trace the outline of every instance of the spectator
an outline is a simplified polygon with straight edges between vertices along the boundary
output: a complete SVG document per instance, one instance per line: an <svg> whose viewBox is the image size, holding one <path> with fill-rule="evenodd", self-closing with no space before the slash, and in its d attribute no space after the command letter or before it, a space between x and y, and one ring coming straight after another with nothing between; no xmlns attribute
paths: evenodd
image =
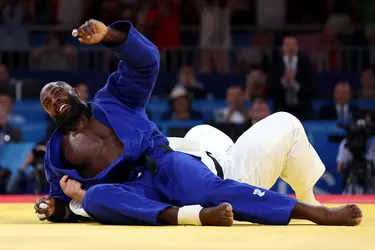
<svg viewBox="0 0 375 250"><path fill-rule="evenodd" d="M3 25L0 31L0 38L1 36L0 44L2 49L16 49L25 48L27 45L27 33L23 25L27 19L28 15L28 10L26 5L21 1L15 0L7 1L2 9L1 17L1 21Z"/></svg>
<svg viewBox="0 0 375 250"><path fill-rule="evenodd" d="M147 33L153 42L158 48L161 54L161 60L167 62L166 68L169 69L173 66L172 64L172 53L176 51L169 52L166 50L179 48L181 44L180 39L180 8L179 1L175 0L161 0L159 1L153 1L152 6L146 17L146 27Z"/></svg>
<svg viewBox="0 0 375 250"><path fill-rule="evenodd" d="M121 6L119 1L115 0L102 0L100 1L94 1L97 3L92 3L93 7L100 7L98 8L99 14L99 20L108 25L119 20L121 15Z"/></svg>
<svg viewBox="0 0 375 250"><path fill-rule="evenodd" d="M199 2L196 0L190 0L186 1L181 1L181 7L183 11L181 13L181 24L184 25L191 25L198 26L199 24L199 10L197 7L198 4L199 6Z"/></svg>
<svg viewBox="0 0 375 250"><path fill-rule="evenodd" d="M354 12L357 10L356 5L357 0L326 0L326 8L329 14L329 15L326 21L326 27L332 30L336 33L349 33L353 32L354 25L352 17L354 17L356 13Z"/></svg>
<svg viewBox="0 0 375 250"><path fill-rule="evenodd" d="M367 68L362 71L361 82L361 91L359 95L360 98L370 99L374 99L375 97L375 79L373 70L371 68Z"/></svg>
<svg viewBox="0 0 375 250"><path fill-rule="evenodd" d="M264 98L255 98L253 101L252 105L248 113L248 119L247 124L249 124L251 126L270 115L270 110L269 106L267 102Z"/></svg>
<svg viewBox="0 0 375 250"><path fill-rule="evenodd" d="M87 102L89 99L89 92L87 84L83 83L85 82L80 82L77 84L73 85L74 88L78 93L82 101Z"/></svg>
<svg viewBox="0 0 375 250"><path fill-rule="evenodd" d="M133 13L133 17L136 21L136 26L137 30L143 34L146 34L147 24L147 20L146 20L149 10L149 2L147 1L138 1L133 5L135 9L135 13Z"/></svg>
<svg viewBox="0 0 375 250"><path fill-rule="evenodd" d="M338 37L333 31L329 29L325 29L318 37L317 42L312 50L312 53L311 57L316 67L319 72L324 71L338 71L342 70L343 58L343 51L342 53L343 45L341 41L340 41Z"/></svg>
<svg viewBox="0 0 375 250"><path fill-rule="evenodd" d="M121 15L121 19L123 20L127 20L133 23L133 25L137 28L138 25L137 24L136 17L134 12L132 6L128 5L126 5L122 8Z"/></svg>
<svg viewBox="0 0 375 250"><path fill-rule="evenodd" d="M308 1L288 0L286 16L288 24L298 25L310 23L319 24L324 24L327 18L326 4L326 0Z"/></svg>
<svg viewBox="0 0 375 250"><path fill-rule="evenodd" d="M166 121L169 120L181 121L188 120L200 120L204 119L201 113L192 109L191 105L191 101L187 91L183 88L179 87L175 88L174 88L170 96L171 108L171 110L163 114L162 115L162 120Z"/></svg>
<svg viewBox="0 0 375 250"><path fill-rule="evenodd" d="M52 18L56 18L56 15L53 13L54 9L52 6L54 5L54 2L49 0L39 0L35 1L29 1L34 3L31 11L33 16L33 18L38 25L54 24L53 23Z"/></svg>
<svg viewBox="0 0 375 250"><path fill-rule="evenodd" d="M180 67L180 69L178 77L178 82L176 86L173 88L185 88L189 94L190 97L194 99L208 99L212 97L212 95L208 93L205 89L204 84L200 82L196 79L196 76L193 67L189 65L184 65Z"/></svg>
<svg viewBox="0 0 375 250"><path fill-rule="evenodd" d="M224 123L229 123L240 124L244 123L246 119L245 96L243 91L241 87L237 86L232 86L227 89L227 95L226 99L228 107L218 110L215 115L215 122Z"/></svg>
<svg viewBox="0 0 375 250"><path fill-rule="evenodd" d="M7 112L8 121L11 123L18 123L26 121L24 120L26 119L22 116L14 114L12 114L13 108L13 100L12 95L11 95L9 90L5 89L0 89L0 105L2 105L6 108Z"/></svg>
<svg viewBox="0 0 375 250"><path fill-rule="evenodd" d="M201 55L201 72L206 73L216 71L221 73L225 73L229 71L228 51L231 47L231 27L230 22L231 14L233 10L232 6L235 1L221 0L200 0L196 2L199 3L198 8L200 11L200 48L202 52Z"/></svg>
<svg viewBox="0 0 375 250"><path fill-rule="evenodd" d="M5 89L11 90L11 82L9 78L7 67L3 64L0 64L0 88Z"/></svg>
<svg viewBox="0 0 375 250"><path fill-rule="evenodd" d="M268 28L273 27L280 28L284 25L286 20L285 20L287 4L287 0L256 0L256 24L261 27L264 27Z"/></svg>
<svg viewBox="0 0 375 250"><path fill-rule="evenodd" d="M69 70L75 70L78 65L78 57L76 52L73 46L68 45L64 45L62 35L55 33L51 33L48 38L47 44L37 49L32 53L30 65L35 69L52 70L60 70L64 71Z"/></svg>
<svg viewBox="0 0 375 250"><path fill-rule="evenodd" d="M58 24L68 25L73 28L73 27L77 27L79 24L83 19L83 15L85 10L85 6L89 5L87 0L58 0L57 3L57 20Z"/></svg>
<svg viewBox="0 0 375 250"><path fill-rule="evenodd" d="M6 66L4 64L0 64L0 87L1 91L4 91L8 93L14 98L16 97L15 88L16 90L16 85L21 84L23 82L15 78L9 76L8 70Z"/></svg>
<svg viewBox="0 0 375 250"><path fill-rule="evenodd" d="M253 100L251 107L247 113L247 117L246 122L236 127L230 129L235 129L235 133L231 133L231 138L233 138L236 140L253 125L258 122L270 115L270 109L267 102L264 98L258 97Z"/></svg>
<svg viewBox="0 0 375 250"><path fill-rule="evenodd" d="M260 70L250 70L246 78L246 98L248 98L251 100L257 97L263 97L267 96L266 82L267 78L265 74Z"/></svg>
<svg viewBox="0 0 375 250"><path fill-rule="evenodd" d="M0 106L0 145L3 144L23 141L20 130L17 128L9 124L8 117L8 112L5 106L1 105Z"/></svg>
<svg viewBox="0 0 375 250"><path fill-rule="evenodd" d="M311 100L312 100L314 94L315 80L314 82L315 73L311 63L299 50L297 39L293 36L286 36L283 40L282 53L277 56L275 61L271 68L269 76L270 93L274 99L274 112L279 111L285 111L290 113L303 120L311 118L312 108Z"/></svg>
<svg viewBox="0 0 375 250"><path fill-rule="evenodd" d="M10 28L13 28L24 23L27 15L27 13L26 9L24 5L21 1L15 0L9 0L2 9L2 23Z"/></svg>
<svg viewBox="0 0 375 250"><path fill-rule="evenodd" d="M259 68L263 70L267 70L267 65L269 61L268 55L269 53L267 50L271 45L272 40L271 40L270 36L262 34L255 34L250 44L238 52L236 58L236 71L244 73L248 72L251 68Z"/></svg>
<svg viewBox="0 0 375 250"><path fill-rule="evenodd" d="M350 85L346 82L340 82L336 84L334 91L334 103L323 106L320 108L319 117L322 120L337 120L343 122L348 122L359 119L361 116L361 112L358 106L350 103L351 99L351 89Z"/></svg>

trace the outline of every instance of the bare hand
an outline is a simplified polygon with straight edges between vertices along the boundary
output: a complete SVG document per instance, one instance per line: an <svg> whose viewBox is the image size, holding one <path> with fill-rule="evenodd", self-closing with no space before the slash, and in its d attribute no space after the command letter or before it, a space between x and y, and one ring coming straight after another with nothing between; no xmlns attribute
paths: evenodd
<svg viewBox="0 0 375 250"><path fill-rule="evenodd" d="M79 201L82 202L85 192L82 188L82 184L79 182L72 179L69 179L69 177L65 175L62 178L60 181L60 185L64 194L71 198Z"/></svg>
<svg viewBox="0 0 375 250"><path fill-rule="evenodd" d="M81 25L78 29L73 31L73 35L74 36L79 36L78 41L82 44L96 44L101 42L107 33L108 31L108 27L103 23L99 21L93 19L89 19L91 20L85 22L85 24ZM76 30L77 34L74 33Z"/></svg>
<svg viewBox="0 0 375 250"><path fill-rule="evenodd" d="M35 212L38 218L42 221L43 221L47 219L54 214L55 210L55 199L49 196L45 196L40 198L35 201L35 207L34 205Z"/></svg>

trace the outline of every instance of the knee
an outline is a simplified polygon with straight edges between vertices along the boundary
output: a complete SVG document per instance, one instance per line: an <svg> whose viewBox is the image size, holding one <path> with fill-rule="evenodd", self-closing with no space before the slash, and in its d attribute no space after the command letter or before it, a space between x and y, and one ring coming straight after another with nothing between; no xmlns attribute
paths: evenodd
<svg viewBox="0 0 375 250"><path fill-rule="evenodd" d="M300 128L303 127L301 121L296 117L290 113L286 112L278 112L279 117L280 115L280 119L282 122L286 122L292 125L296 128Z"/></svg>
<svg viewBox="0 0 375 250"><path fill-rule="evenodd" d="M101 184L93 186L86 191L84 198L82 202L82 205L85 211L89 212L91 214L95 214L97 210L101 208L102 207L102 203L106 194L107 194L109 190L113 188L113 185L107 184Z"/></svg>

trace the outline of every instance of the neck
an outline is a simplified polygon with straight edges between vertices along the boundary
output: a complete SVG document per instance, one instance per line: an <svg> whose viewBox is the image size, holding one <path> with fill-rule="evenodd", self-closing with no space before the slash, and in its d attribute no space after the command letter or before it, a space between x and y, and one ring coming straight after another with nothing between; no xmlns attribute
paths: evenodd
<svg viewBox="0 0 375 250"><path fill-rule="evenodd" d="M71 124L64 126L64 129L68 132L74 132L78 131L83 128L88 124L88 122L92 116L91 111L88 107L85 107L83 110L82 114Z"/></svg>

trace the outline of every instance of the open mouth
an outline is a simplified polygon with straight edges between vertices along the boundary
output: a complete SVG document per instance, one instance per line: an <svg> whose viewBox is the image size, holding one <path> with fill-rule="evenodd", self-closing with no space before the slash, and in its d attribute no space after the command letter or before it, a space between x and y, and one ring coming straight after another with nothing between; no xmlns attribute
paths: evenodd
<svg viewBox="0 0 375 250"><path fill-rule="evenodd" d="M61 103L58 107L57 109L60 114L64 114L68 109L69 105L68 107L68 104L65 103Z"/></svg>

